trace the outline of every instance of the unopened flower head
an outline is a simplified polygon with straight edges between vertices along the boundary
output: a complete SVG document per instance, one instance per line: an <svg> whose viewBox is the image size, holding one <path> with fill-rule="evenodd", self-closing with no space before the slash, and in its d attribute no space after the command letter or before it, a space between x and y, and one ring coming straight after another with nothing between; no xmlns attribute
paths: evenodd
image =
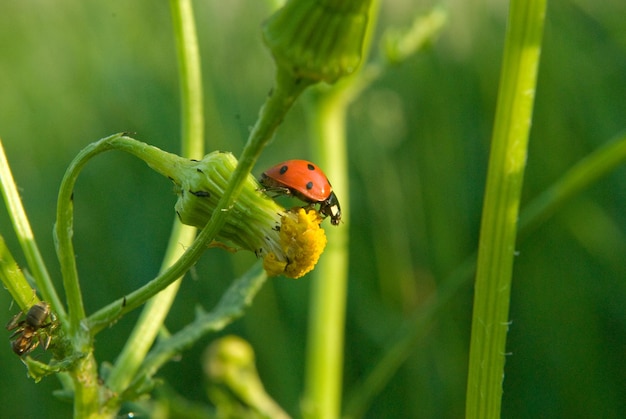
<svg viewBox="0 0 626 419"><path fill-rule="evenodd" d="M227 209L229 213L225 224L218 234L216 239L223 244L233 244L236 248L249 250L264 259L264 268L270 276L283 274L292 278L297 278L312 270L324 249L326 242L324 231L320 226L322 219L316 210L305 211L301 208L286 210L266 195L254 177L250 175L246 180L240 193L232 207ZM237 161L231 153L213 152L204 157L201 161L192 161L184 160L185 164L178 176L173 177L179 197L175 207L182 223L202 228L207 224L227 186L229 180L237 165Z"/></svg>
<svg viewBox="0 0 626 419"><path fill-rule="evenodd" d="M354 72L361 62L364 39L369 17L370 0L290 0L270 17L263 27L264 42L270 49L278 66L292 73L295 77L315 82L322 81L333 83L339 79Z"/></svg>

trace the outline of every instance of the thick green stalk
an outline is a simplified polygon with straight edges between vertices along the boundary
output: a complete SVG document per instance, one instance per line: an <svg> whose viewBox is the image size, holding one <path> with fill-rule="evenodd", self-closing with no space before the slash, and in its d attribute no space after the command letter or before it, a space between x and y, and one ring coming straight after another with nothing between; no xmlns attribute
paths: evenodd
<svg viewBox="0 0 626 419"><path fill-rule="evenodd" d="M199 50L191 0L170 0L170 5L178 54L181 100L181 153L183 157L199 159L204 156L204 128L203 95ZM107 387L118 394L125 390L135 376L158 334L172 305L180 285L181 277L147 302L137 323L118 358L107 380ZM196 228L182 225L175 220L162 266L161 271L172 265L183 253L183 249L191 245L196 235Z"/></svg>
<svg viewBox="0 0 626 419"><path fill-rule="evenodd" d="M359 7L363 25L360 30L347 35L346 44L360 43L353 57L359 57L346 77L330 88L322 86L316 93L309 110L311 132L316 158L332 181L333 189L341 201L343 222L336 228L327 229L328 246L315 271L310 299L311 311L309 319L305 389L302 404L303 418L338 418L341 413L345 319L348 275L349 199L346 115L348 107L365 86L362 65L367 60L380 2L376 0L346 2L347 7ZM339 2L330 1L337 8ZM325 57L330 62L334 61Z"/></svg>
<svg viewBox="0 0 626 419"><path fill-rule="evenodd" d="M312 290L310 299L311 311L309 320L305 390L302 406L303 416L309 418L338 418L341 410L345 317L348 271L349 191L347 171L347 152L345 118L347 108L346 97L340 93L323 95L316 101L312 111L312 120L310 124L320 156L317 160L331 180L342 207L342 217L345 221L338 226L326 229L328 245L316 268L312 282Z"/></svg>
<svg viewBox="0 0 626 419"><path fill-rule="evenodd" d="M470 350L466 408L466 418L499 418L500 414L504 369L506 336L508 329L508 315L512 272L520 199L527 153L527 147L534 100L546 5L546 0L512 0L510 8L494 130L493 134L479 244Z"/></svg>

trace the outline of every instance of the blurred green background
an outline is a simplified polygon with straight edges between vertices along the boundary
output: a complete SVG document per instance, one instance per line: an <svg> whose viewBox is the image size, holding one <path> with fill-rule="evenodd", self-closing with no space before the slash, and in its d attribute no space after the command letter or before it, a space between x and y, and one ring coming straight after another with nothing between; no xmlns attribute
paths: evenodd
<svg viewBox="0 0 626 419"><path fill-rule="evenodd" d="M507 9L505 1L443 1L450 19L436 45L388 72L360 97L349 111L350 213L345 218L345 228L350 228L350 268L344 387L347 392L363 380L410 313L437 292L444 278L476 249L489 142L495 107ZM170 151L178 151L180 126L177 69L168 3L143 0L4 1L0 7L0 133L35 233L54 278L61 283L52 238L56 195L65 167L83 146L119 131L136 132L135 137ZM570 204L518 245L513 284L502 412L504 418L619 417L626 411L626 168L621 167ZM549 3L524 192L526 202L538 194L586 155L626 127L626 1L562 0ZM89 164L75 192L76 224L75 242L87 311L92 312L149 280L157 273L174 215L172 185L123 153L108 153ZM207 150L222 149L239 153L272 81L274 66L260 39L260 23L270 14L268 2L247 1L213 2L195 2L206 92ZM367 418L458 418L463 416L472 301L470 282L439 316L414 353L371 405ZM296 415L303 385L309 279L295 281L279 278L269 280L246 315L223 333L237 333L253 343L259 370L269 393L289 412ZM0 352L0 417L67 418L72 408L51 395L60 386L53 376L35 385L10 349L6 330ZM175 331L193 319L196 304L210 309L230 282L254 261L253 255L232 255L212 248L186 279L166 325ZM265 151L254 174L283 159L311 157L302 103L291 112L271 145ZM159 373L178 392L195 401L207 401L199 358L211 335ZM387 0L382 6L376 39L384 28L409 26L414 15L430 10L434 1ZM114 360L134 322L136 312L97 336L96 357L100 363ZM23 261L5 210L0 211L0 231L23 267ZM0 322L6 322L15 311L7 292L0 292Z"/></svg>

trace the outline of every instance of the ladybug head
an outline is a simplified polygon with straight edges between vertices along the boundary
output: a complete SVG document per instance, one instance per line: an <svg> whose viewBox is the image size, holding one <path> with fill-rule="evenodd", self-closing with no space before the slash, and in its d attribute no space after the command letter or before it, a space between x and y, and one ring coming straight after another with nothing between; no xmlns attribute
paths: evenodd
<svg viewBox="0 0 626 419"><path fill-rule="evenodd" d="M340 224L341 218L341 210L339 202L334 192L331 192L327 199L321 202L320 209L320 213L325 216L329 216L331 220L331 224L336 226Z"/></svg>

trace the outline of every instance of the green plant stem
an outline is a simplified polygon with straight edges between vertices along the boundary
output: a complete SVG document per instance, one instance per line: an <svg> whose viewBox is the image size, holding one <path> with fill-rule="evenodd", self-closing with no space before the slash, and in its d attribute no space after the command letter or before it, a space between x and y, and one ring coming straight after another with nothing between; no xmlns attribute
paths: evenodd
<svg viewBox="0 0 626 419"><path fill-rule="evenodd" d="M0 139L0 188L12 223L29 268L35 278L35 282L44 299L50 303L58 318L63 322L67 315L55 289L36 242L13 178L3 146ZM12 295L23 310L39 301L29 285L27 293L23 283L14 289L23 291Z"/></svg>
<svg viewBox="0 0 626 419"><path fill-rule="evenodd" d="M202 84L198 43L191 0L170 0L170 5L178 54L181 100L181 155L186 158L202 158L204 154L204 120ZM133 379L159 332L172 305L181 283L181 277L147 302L138 321L111 371L107 381L107 387L115 393L122 393ZM161 268L161 272L174 263L183 254L183 249L191 245L196 235L196 228L182 225L175 219L165 257Z"/></svg>
<svg viewBox="0 0 626 419"><path fill-rule="evenodd" d="M310 300L311 312L309 317L305 387L302 405L303 418L338 418L341 412L345 319L348 273L349 201L346 114L350 104L364 88L380 74L380 66L370 67L373 71L363 72L362 63L367 61L380 4L379 0L372 0L369 5L368 22L363 42L361 63L353 75L342 79L331 88L323 86L316 91L309 110L311 132L318 161L332 180L333 189L341 201L343 223L338 227L327 230L328 246L315 269Z"/></svg>
<svg viewBox="0 0 626 419"><path fill-rule="evenodd" d="M25 276L19 267L10 251L6 245L4 238L0 235L0 280L13 298L18 303L23 311L29 302L33 304L38 302L37 297L33 295L33 291L30 286Z"/></svg>
<svg viewBox="0 0 626 419"><path fill-rule="evenodd" d="M310 302L311 310L309 318L305 391L302 407L304 417L317 418L330 418L339 417L341 405L345 317L348 269L349 204L347 168L347 154L345 118L347 107L346 96L336 89L331 93L323 94L317 98L311 112L312 120L310 124L320 156L317 160L332 180L333 189L341 201L343 222L337 227L327 229L328 245L314 272Z"/></svg>
<svg viewBox="0 0 626 419"><path fill-rule="evenodd" d="M195 22L191 0L170 0L170 6L177 49L179 68L181 103L181 125L182 143L181 156L189 158L201 158L205 155L204 144L204 116L203 101L204 91L202 81L201 60Z"/></svg>
<svg viewBox="0 0 626 419"><path fill-rule="evenodd" d="M68 305L69 323L61 323L67 330L69 336L74 335L79 331L81 321L85 318L85 314L76 265L75 254L72 241L73 231L73 191L79 173L87 162L96 155L113 147L106 141L100 141L84 148L70 164L62 180L57 201L57 216L54 230L57 255L59 260Z"/></svg>
<svg viewBox="0 0 626 419"><path fill-rule="evenodd" d="M500 418L502 389L512 270L522 183L527 155L527 148L541 47L546 0L512 0L510 7L502 70L488 172L479 243L470 347L466 408L466 418Z"/></svg>
<svg viewBox="0 0 626 419"><path fill-rule="evenodd" d="M115 414L116 409L110 410L101 405L100 391L101 387L98 378L97 364L92 352L90 352L77 362L71 372L74 392L74 418L88 418L92 419L103 418L101 419L110 418ZM90 344L86 349L91 346Z"/></svg>

